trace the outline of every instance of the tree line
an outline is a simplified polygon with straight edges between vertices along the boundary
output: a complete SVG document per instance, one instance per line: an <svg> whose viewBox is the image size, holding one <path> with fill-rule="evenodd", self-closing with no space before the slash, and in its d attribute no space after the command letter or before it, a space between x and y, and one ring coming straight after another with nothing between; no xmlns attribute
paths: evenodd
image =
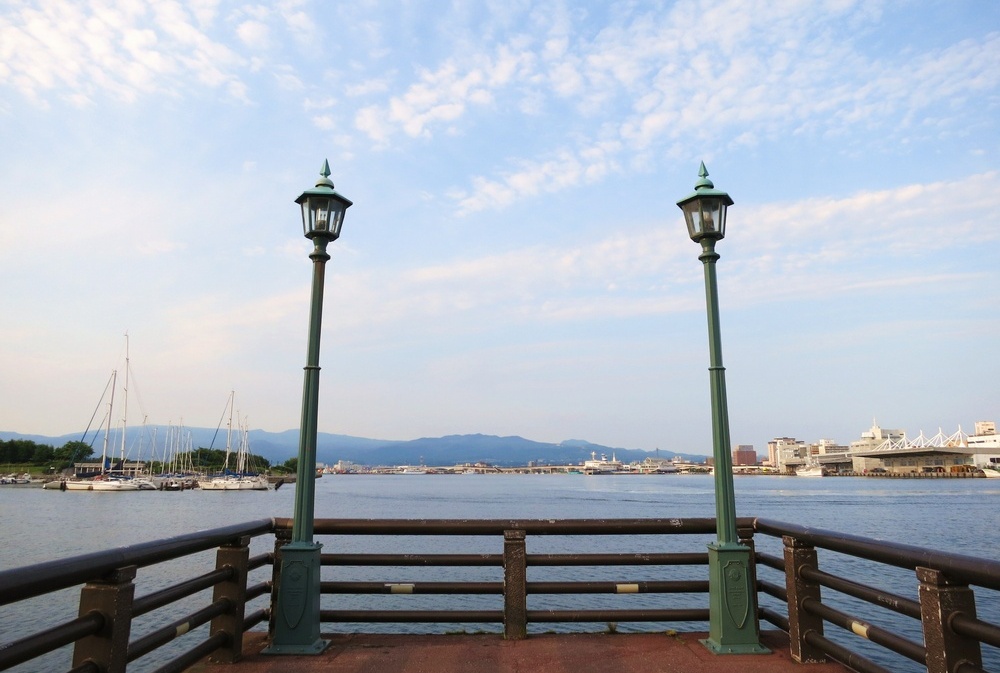
<svg viewBox="0 0 1000 673"><path fill-rule="evenodd" d="M25 439L0 440L0 465L11 465L53 468L57 471L68 468L79 462L92 462L100 459L91 446L82 441L69 441L59 448ZM221 471L226 463L226 450L199 448L193 451L181 454L171 463L200 471ZM271 463L264 457L254 454L249 454L248 461L252 471L262 471L271 467ZM150 470L155 473L161 472L169 466L162 461L151 461ZM295 471L295 458L278 467ZM235 456L229 455L229 469L235 469Z"/></svg>
<svg viewBox="0 0 1000 673"><path fill-rule="evenodd" d="M4 441L0 440L0 464L10 464L52 467L59 469L71 466L75 462L86 460L92 457L94 453L92 447L81 441L71 441L58 448L51 445L37 443L31 440L23 439L11 439Z"/></svg>

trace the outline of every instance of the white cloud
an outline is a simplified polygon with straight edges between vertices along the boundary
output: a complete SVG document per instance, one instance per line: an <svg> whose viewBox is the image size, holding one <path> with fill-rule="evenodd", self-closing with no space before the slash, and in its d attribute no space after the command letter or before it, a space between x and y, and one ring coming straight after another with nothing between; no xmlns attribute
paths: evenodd
<svg viewBox="0 0 1000 673"><path fill-rule="evenodd" d="M181 89L180 82L193 78L210 87L222 87L238 98L246 98L246 85L240 81L239 71L248 63L245 59L205 32L216 16L216 3L194 2L189 8L173 1L149 5L123 0L85 5L67 0L53 0L35 8L22 4L0 17L0 60L5 64L0 81L11 85L27 98L44 105L48 97L54 94L76 105L88 104L102 96L129 102L154 91L171 94ZM264 33L263 26L248 22L241 27L240 34L246 39L260 43Z"/></svg>
<svg viewBox="0 0 1000 673"><path fill-rule="evenodd" d="M675 226L617 232L581 245L576 237L504 252L403 269L381 268L337 280L338 338L359 343L398 334L402 327L428 333L474 331L486 324L531 325L640 317L703 309L704 298L696 247L684 234L678 210ZM1000 210L1000 173L986 173L959 181L908 185L893 189L857 193L841 198L825 198L743 207L730 222L730 236L718 245L725 258L726 300L741 307L787 301L812 301L832 297L868 294L888 287L937 288L985 281L982 270L952 269L935 261L969 245L984 213ZM1000 238L1000 231L974 235L986 246ZM956 203L952 196L960 191L967 196Z"/></svg>
<svg viewBox="0 0 1000 673"><path fill-rule="evenodd" d="M286 91L299 91L305 89L305 85L291 66L280 66L275 69L274 75L279 87Z"/></svg>
<svg viewBox="0 0 1000 673"><path fill-rule="evenodd" d="M345 90L346 95L352 97L357 97L369 95L375 93L383 93L389 90L389 83L387 79L380 78L365 81L358 84L348 85Z"/></svg>
<svg viewBox="0 0 1000 673"><path fill-rule="evenodd" d="M610 173L621 170L616 157L621 148L619 143L613 141L597 143L577 151L564 150L542 160L522 164L518 169L493 180L478 176L473 178L472 192L453 191L451 197L456 203L456 213L462 216L485 210L503 208L517 200L598 181Z"/></svg>
<svg viewBox="0 0 1000 673"><path fill-rule="evenodd" d="M434 129L444 123L456 121L465 115L470 106L479 108L490 106L495 100L495 91L509 86L531 70L532 55L523 48L515 45L501 45L491 54L474 54L471 67L467 67L465 58L446 61L435 70L421 69L415 83L411 84L403 94L391 96L386 105L366 107L359 115L357 127L378 144L384 144L393 132L400 131L413 138L430 138ZM351 88L352 92L374 93L386 85L383 79L373 83L369 81ZM371 123L376 116L381 120L378 124Z"/></svg>
<svg viewBox="0 0 1000 673"><path fill-rule="evenodd" d="M263 8L268 19L275 15L282 22L272 27L275 31L280 28L288 35L281 39L294 41L300 49L309 50L315 50L322 47L320 40L322 36L320 23L316 19L316 6L308 0L279 0Z"/></svg>
<svg viewBox="0 0 1000 673"><path fill-rule="evenodd" d="M609 24L590 36L563 11L547 18L550 35L541 41L513 32L494 41L487 39L469 52L451 54L434 67L418 69L413 81L381 103L364 107L355 114L355 127L383 148L398 134L425 141L438 132L463 132L497 111L519 109L525 115L555 114L564 100L592 124L572 123L538 147L512 149L506 161L520 169L472 177L457 210L462 214L509 205L514 200L578 185L583 179L596 180L625 166L647 169L653 156L673 156L692 144L754 147L781 134L847 134L860 126L884 130L882 144L905 141L931 119L938 130L961 129L954 112L962 101L1000 88L1000 71L991 66L1000 58L1000 33L972 39L924 53L869 54L863 31L881 19L878 6L838 3L759 2L677 2L669 12L619 8ZM615 161L593 162L575 150L610 139L618 144ZM381 92L358 84L352 91ZM512 194L510 187L521 184L528 188Z"/></svg>
<svg viewBox="0 0 1000 673"><path fill-rule="evenodd" d="M242 42L248 46L255 49L265 49L269 46L270 40L270 29L268 25L260 21L252 20L243 22L236 28L236 32Z"/></svg>
<svg viewBox="0 0 1000 673"><path fill-rule="evenodd" d="M358 130L364 133L379 146L386 146L391 135L392 128L385 118L385 113L376 106L370 106L361 109L357 113L354 120L355 126Z"/></svg>
<svg viewBox="0 0 1000 673"><path fill-rule="evenodd" d="M303 105L304 109L308 112L316 110L325 110L331 108L336 104L336 100L331 96L324 96L324 97L316 99L310 97L306 99Z"/></svg>

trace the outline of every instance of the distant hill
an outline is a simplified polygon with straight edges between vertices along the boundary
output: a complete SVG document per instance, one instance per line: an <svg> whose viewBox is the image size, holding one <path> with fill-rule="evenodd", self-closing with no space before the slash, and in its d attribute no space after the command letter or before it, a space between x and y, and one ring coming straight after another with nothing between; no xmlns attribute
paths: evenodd
<svg viewBox="0 0 1000 673"><path fill-rule="evenodd" d="M483 462L503 466L523 465L532 462L554 464L578 464L590 458L591 454L613 456L626 463L654 456L667 459L676 457L701 462L706 456L695 454L680 454L670 451L649 452L644 450L602 446L582 440L567 440L556 444L535 441L516 436L503 437L479 434L457 435L409 440L380 440L319 432L317 440L317 462L329 464L342 460L369 465L423 464L431 466L444 466L467 463ZM289 430L277 433L252 429L249 434L250 450L275 464L284 462L298 454L299 430ZM155 457L163 457L167 445L177 434L177 429L164 426L148 426L144 428L129 428L126 445L130 447L130 455L142 446L142 459L149 459L150 446L155 446ZM226 448L226 431L203 428L184 428L182 432L182 446L186 446L188 436L192 447ZM69 441L81 440L83 432L53 437L0 431L0 440L25 439L58 447ZM103 437L92 433L85 439L99 452ZM120 446L120 437L113 445Z"/></svg>

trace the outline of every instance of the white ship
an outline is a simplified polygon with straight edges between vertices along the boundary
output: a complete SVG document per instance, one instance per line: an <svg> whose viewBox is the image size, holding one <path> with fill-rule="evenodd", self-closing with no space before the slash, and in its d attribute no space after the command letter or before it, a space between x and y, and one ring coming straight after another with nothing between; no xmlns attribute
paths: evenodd
<svg viewBox="0 0 1000 673"><path fill-rule="evenodd" d="M993 464L981 465L980 468L984 474L988 478L1000 478L1000 465Z"/></svg>
<svg viewBox="0 0 1000 673"><path fill-rule="evenodd" d="M584 474L589 475L597 475L612 474L624 471L623 463L617 460L613 454L610 462L607 458L606 454L602 454L600 459L596 459L596 452L592 452L592 459L584 461Z"/></svg>
<svg viewBox="0 0 1000 673"><path fill-rule="evenodd" d="M795 472L796 476L805 477L821 477L825 476L823 468L817 464L807 464L796 469Z"/></svg>
<svg viewBox="0 0 1000 673"><path fill-rule="evenodd" d="M428 474L428 470L422 465L420 466L398 466L396 474L407 475L421 475Z"/></svg>

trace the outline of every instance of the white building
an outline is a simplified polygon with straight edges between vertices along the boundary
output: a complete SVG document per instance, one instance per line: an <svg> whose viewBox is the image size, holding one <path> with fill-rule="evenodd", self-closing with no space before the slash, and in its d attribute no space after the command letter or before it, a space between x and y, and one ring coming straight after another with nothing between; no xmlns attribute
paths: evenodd
<svg viewBox="0 0 1000 673"><path fill-rule="evenodd" d="M997 434L995 421L976 421L975 426L975 434L967 437L968 448L972 454L972 463L977 466L1000 464L1000 435Z"/></svg>
<svg viewBox="0 0 1000 673"><path fill-rule="evenodd" d="M822 439L814 445L816 447L816 451L815 455L832 455L836 454L840 455L848 453L850 447L845 445L839 445L835 440L829 439Z"/></svg>
<svg viewBox="0 0 1000 673"><path fill-rule="evenodd" d="M850 454L869 452L874 451L886 441L899 441L905 437L905 431L901 429L886 429L879 426L874 420L871 429L861 434L861 438L851 443L849 449ZM878 458L856 456L852 455L853 470L860 473L870 469L882 466L882 461Z"/></svg>
<svg viewBox="0 0 1000 673"><path fill-rule="evenodd" d="M809 447L803 442L791 437L779 437L768 442L768 462L780 472L792 471L796 466L804 464L808 457Z"/></svg>
<svg viewBox="0 0 1000 673"><path fill-rule="evenodd" d="M981 436L996 435L996 423L993 421L977 421L975 424L974 436Z"/></svg>

